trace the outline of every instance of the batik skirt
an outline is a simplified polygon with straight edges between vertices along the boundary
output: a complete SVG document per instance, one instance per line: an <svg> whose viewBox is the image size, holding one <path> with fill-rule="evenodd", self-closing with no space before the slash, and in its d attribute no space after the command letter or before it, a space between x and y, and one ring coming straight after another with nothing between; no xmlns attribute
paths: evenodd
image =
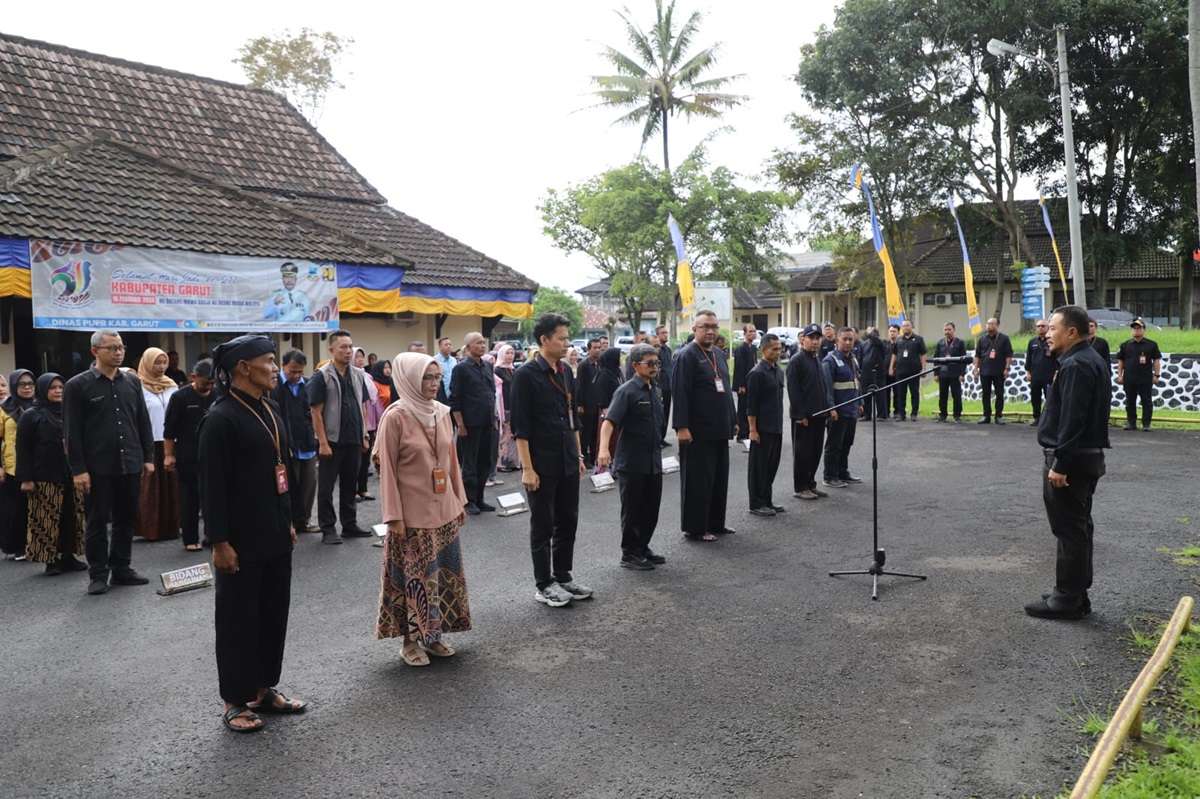
<svg viewBox="0 0 1200 799"><path fill-rule="evenodd" d="M385 541L381 597L376 629L376 638L413 637L427 645L438 643L443 633L462 632L471 629L470 609L458 535L464 519L460 517L436 529L406 528L402 534L389 532Z"/></svg>
<svg viewBox="0 0 1200 799"><path fill-rule="evenodd" d="M84 554L85 504L83 492L73 485L48 482L35 482L33 491L27 495L28 510L27 514L28 536L27 555L32 562L51 563L63 556L80 556Z"/></svg>

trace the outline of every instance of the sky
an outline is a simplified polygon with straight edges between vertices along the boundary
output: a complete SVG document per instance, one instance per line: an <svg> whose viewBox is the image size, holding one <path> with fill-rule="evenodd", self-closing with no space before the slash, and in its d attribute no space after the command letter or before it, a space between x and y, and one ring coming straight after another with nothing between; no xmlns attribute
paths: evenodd
<svg viewBox="0 0 1200 799"><path fill-rule="evenodd" d="M599 277L585 256L566 257L544 234L538 206L549 188L561 188L632 160L640 150L640 128L613 127L614 111L591 108L589 76L609 72L599 53L605 43L628 50L617 11L624 0L549 0L367 3L350 0L334 3L214 0L200 5L110 1L104 3L56 2L52 14L44 4L6 3L0 29L8 33L239 83L245 79L233 60L246 39L309 27L355 40L336 70L343 87L332 92L317 123L322 134L395 206L540 282L573 291ZM750 98L721 122L673 120L670 153L675 164L716 129L729 126L709 143L710 159L759 182L769 153L792 143L785 116L802 105L793 80L801 46L834 17L833 0L782 3L765 0L678 0L678 12L698 10L705 15L697 45L721 44L713 75L744 74L733 90ZM632 16L645 28L654 18L653 0L629 0ZM661 165L661 141L648 142L645 155Z"/></svg>

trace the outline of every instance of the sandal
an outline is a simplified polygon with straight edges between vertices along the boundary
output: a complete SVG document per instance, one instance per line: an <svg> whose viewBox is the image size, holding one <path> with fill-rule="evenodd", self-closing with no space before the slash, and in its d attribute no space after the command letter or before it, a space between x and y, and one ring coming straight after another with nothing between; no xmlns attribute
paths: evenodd
<svg viewBox="0 0 1200 799"><path fill-rule="evenodd" d="M448 658L454 656L457 652L453 648L439 641L433 644L424 646L425 652L435 657L442 658Z"/></svg>
<svg viewBox="0 0 1200 799"><path fill-rule="evenodd" d="M423 649L417 647L414 651L410 652L403 649L401 653L402 658L407 665L415 667L421 667L430 665L429 657Z"/></svg>
<svg viewBox="0 0 1200 799"><path fill-rule="evenodd" d="M717 536L711 533L706 533L701 536L697 536L688 534L684 534L684 540L691 542L701 542L708 543L715 542L719 540Z"/></svg>
<svg viewBox="0 0 1200 799"><path fill-rule="evenodd" d="M186 544L185 547L185 551L192 552L198 552L202 550L202 546L198 544Z"/></svg>
<svg viewBox="0 0 1200 799"><path fill-rule="evenodd" d="M274 688L268 688L261 699L246 704L248 709L262 713L287 714L297 714L305 712L307 703L303 701L290 699Z"/></svg>
<svg viewBox="0 0 1200 799"><path fill-rule="evenodd" d="M236 705L226 710L223 716L223 722L229 730L239 733L247 733L261 731L265 726L265 722L246 705ZM237 726L232 723L235 718L242 718L253 723L258 723L252 726Z"/></svg>

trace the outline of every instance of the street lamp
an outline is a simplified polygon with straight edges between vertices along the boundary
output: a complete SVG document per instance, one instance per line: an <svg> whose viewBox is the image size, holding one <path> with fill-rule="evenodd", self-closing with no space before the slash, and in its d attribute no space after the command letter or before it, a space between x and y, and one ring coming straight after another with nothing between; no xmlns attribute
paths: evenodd
<svg viewBox="0 0 1200 799"><path fill-rule="evenodd" d="M1071 270L1073 285L1074 303L1086 309L1087 305L1083 263L1080 207L1076 174L1075 154L1073 141L1072 110L1068 72L1065 27L1060 25L1056 27L1057 39L1057 66L1049 61L1006 42L995 39L989 40L985 49L992 55L998 57L1009 56L1033 59L1057 74L1060 89L1067 186L1068 192L1069 229L1071 249Z"/></svg>

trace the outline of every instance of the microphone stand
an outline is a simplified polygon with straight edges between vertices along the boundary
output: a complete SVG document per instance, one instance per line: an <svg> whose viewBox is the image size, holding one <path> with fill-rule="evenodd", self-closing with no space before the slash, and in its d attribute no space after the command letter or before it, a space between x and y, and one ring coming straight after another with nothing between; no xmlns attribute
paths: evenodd
<svg viewBox="0 0 1200 799"><path fill-rule="evenodd" d="M878 471L877 446L877 408L872 404L872 456L873 530L872 563L867 569L829 572L830 577L853 575L870 575L872 579L872 588L871 599L878 602L878 580L880 576L894 576L924 581L928 579L925 575L888 571L884 569L886 558L885 550L879 546ZM898 380L882 387L871 386L863 393L852 400L835 405L820 412L815 415L822 415L854 403L863 403L864 399L873 403L876 395L889 391L893 388L937 371L939 366L935 365L915 374Z"/></svg>

